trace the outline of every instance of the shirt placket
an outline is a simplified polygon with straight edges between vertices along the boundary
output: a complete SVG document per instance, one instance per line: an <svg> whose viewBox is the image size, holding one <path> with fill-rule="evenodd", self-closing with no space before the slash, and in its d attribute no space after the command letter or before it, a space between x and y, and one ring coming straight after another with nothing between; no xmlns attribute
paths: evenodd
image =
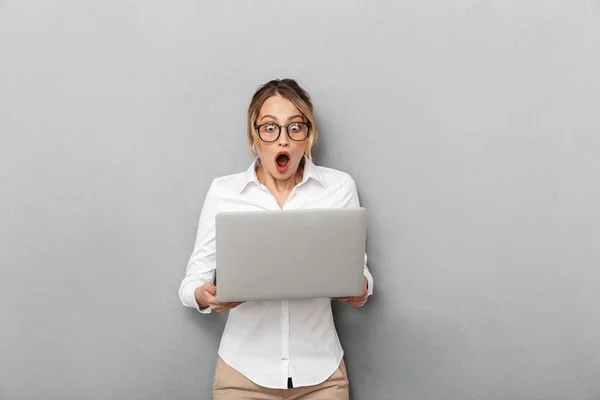
<svg viewBox="0 0 600 400"><path fill-rule="evenodd" d="M287 387L288 379L290 376L290 307L289 300L281 300L281 330L282 334L281 343L281 379L282 387ZM290 194L282 209L295 208L290 206L290 202L295 195L298 187L297 185ZM276 199L268 190L264 185L260 184L261 188L268 193L276 205Z"/></svg>
<svg viewBox="0 0 600 400"><path fill-rule="evenodd" d="M289 376L290 357L289 350L290 345L289 336L290 318L289 301L287 300L281 300L281 316L282 314L281 323L282 334L281 363L281 381L284 387L286 387Z"/></svg>
<svg viewBox="0 0 600 400"><path fill-rule="evenodd" d="M286 387L290 373L290 305L289 300L286 299L281 301L282 315L281 322L282 320L282 363L281 376L283 387ZM294 198L297 188L296 186L290 194L287 200L283 206L283 209L293 208L293 204L290 208L290 202Z"/></svg>

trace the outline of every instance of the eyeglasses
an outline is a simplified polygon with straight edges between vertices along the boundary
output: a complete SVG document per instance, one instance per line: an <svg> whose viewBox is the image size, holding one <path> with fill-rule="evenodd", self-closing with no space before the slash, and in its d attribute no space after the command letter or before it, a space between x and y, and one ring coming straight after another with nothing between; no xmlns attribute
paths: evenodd
<svg viewBox="0 0 600 400"><path fill-rule="evenodd" d="M265 123L267 124L255 125L255 129L257 130L259 137L263 142L271 143L277 141L280 136L282 126L274 123ZM313 125L309 122L294 122L285 126L288 137L292 140L299 142L304 140L308 137L310 129Z"/></svg>

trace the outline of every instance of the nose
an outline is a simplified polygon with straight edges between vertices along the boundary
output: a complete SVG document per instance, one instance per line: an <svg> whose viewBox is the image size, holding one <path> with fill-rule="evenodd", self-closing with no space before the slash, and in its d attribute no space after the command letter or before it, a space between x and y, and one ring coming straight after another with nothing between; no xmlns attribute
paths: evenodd
<svg viewBox="0 0 600 400"><path fill-rule="evenodd" d="M279 137L278 141L278 145L282 147L287 147L289 144L288 140L289 140L285 127L282 127L282 131Z"/></svg>

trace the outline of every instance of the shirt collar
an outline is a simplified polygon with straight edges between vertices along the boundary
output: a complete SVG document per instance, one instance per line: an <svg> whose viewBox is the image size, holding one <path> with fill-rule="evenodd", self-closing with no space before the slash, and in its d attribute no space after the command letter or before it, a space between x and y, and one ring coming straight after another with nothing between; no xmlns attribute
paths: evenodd
<svg viewBox="0 0 600 400"><path fill-rule="evenodd" d="M323 176L321 172L313 162L308 157L304 157L305 162L304 167L303 180L299 185L303 184L310 179L314 179L316 181L324 187L326 187L325 181ZM253 183L260 186L256 173L257 159L255 159L247 170L243 174L243 175L239 191L242 192L246 188L248 184Z"/></svg>

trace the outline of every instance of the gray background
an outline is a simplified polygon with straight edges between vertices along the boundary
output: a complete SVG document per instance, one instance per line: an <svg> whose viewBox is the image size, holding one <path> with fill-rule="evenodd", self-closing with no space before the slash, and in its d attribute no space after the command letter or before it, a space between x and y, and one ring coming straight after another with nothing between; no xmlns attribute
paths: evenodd
<svg viewBox="0 0 600 400"><path fill-rule="evenodd" d="M597 0L277 1L230 1L0 0L0 269L0 399L210 399L215 355L225 316L204 317L180 304L176 293L192 248L202 201L212 178L245 169L251 161L245 139L245 113L250 96L259 84L275 77L294 77L312 93L323 135L317 162L353 174L363 203L369 210L369 256L377 292L367 307L356 310L336 306L337 323L347 354L354 399L600 399L600 73L600 4Z"/></svg>

